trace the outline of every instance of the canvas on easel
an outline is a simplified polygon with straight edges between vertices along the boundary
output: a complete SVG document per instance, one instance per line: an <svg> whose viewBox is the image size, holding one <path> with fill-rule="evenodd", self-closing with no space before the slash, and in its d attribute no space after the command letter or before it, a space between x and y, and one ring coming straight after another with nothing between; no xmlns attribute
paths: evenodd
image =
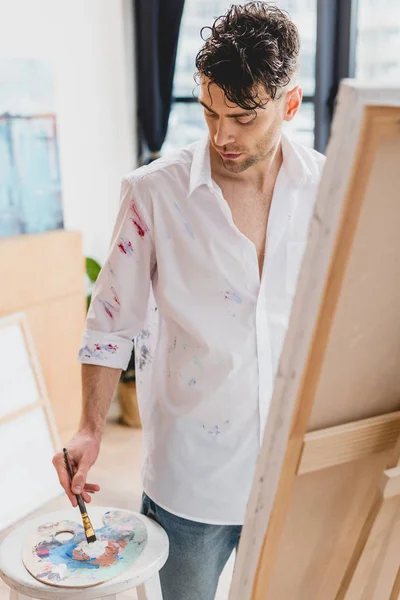
<svg viewBox="0 0 400 600"><path fill-rule="evenodd" d="M39 362L26 317L22 312L0 319L0 463L1 493L0 531L4 529L58 495L62 492L52 463L52 457L60 445L57 431Z"/></svg>
<svg viewBox="0 0 400 600"><path fill-rule="evenodd" d="M317 198L299 278L248 508L229 600L398 600L400 592L400 229L400 89L382 89L347 80L341 83L324 172Z"/></svg>

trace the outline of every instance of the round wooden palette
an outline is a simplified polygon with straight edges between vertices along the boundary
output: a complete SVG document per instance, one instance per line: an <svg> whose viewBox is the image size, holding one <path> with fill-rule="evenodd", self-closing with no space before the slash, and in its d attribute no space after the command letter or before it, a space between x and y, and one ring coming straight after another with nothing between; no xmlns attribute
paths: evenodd
<svg viewBox="0 0 400 600"><path fill-rule="evenodd" d="M25 542L22 553L23 564L32 576L46 584L63 587L87 587L103 583L118 575L133 564L143 551L147 541L147 531L144 523L130 511L116 510L104 513L102 519L103 527L96 529L97 542L87 544L82 524L71 521L62 521L55 523L45 523L39 526Z"/></svg>

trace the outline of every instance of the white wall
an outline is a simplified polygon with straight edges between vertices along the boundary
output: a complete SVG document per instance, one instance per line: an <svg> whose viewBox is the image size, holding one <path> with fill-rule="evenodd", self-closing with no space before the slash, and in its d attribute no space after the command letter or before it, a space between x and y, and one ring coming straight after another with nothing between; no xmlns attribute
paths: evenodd
<svg viewBox="0 0 400 600"><path fill-rule="evenodd" d="M0 0L0 56L49 59L53 62L64 210L65 228L84 231L84 253L101 261L105 258L118 205L121 177L136 166L136 115L133 68L132 16L130 10L131 0Z"/></svg>

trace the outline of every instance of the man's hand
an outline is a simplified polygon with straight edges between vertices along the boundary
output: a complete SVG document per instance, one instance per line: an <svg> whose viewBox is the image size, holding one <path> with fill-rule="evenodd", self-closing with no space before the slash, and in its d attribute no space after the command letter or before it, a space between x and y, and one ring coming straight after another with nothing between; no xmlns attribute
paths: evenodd
<svg viewBox="0 0 400 600"><path fill-rule="evenodd" d="M99 453L101 436L82 432L78 432L72 439L67 447L68 452L75 475L71 484L68 472L65 464L63 452L58 452L53 458L53 464L57 472L60 483L64 489L74 507L78 506L75 494L81 494L85 502L88 503L92 500L89 494L100 490L100 487L96 484L87 483L86 481L88 472L97 459Z"/></svg>

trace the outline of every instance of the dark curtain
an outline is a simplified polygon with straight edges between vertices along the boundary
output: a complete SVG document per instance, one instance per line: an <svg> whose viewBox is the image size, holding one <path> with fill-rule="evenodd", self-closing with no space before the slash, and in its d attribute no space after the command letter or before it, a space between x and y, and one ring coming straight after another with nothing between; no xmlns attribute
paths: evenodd
<svg viewBox="0 0 400 600"><path fill-rule="evenodd" d="M136 51L137 61L138 116L139 120L140 134L153 157L159 153L166 137L172 98L172 91L179 32L184 3L184 0L135 0L136 31L137 47Z"/></svg>

